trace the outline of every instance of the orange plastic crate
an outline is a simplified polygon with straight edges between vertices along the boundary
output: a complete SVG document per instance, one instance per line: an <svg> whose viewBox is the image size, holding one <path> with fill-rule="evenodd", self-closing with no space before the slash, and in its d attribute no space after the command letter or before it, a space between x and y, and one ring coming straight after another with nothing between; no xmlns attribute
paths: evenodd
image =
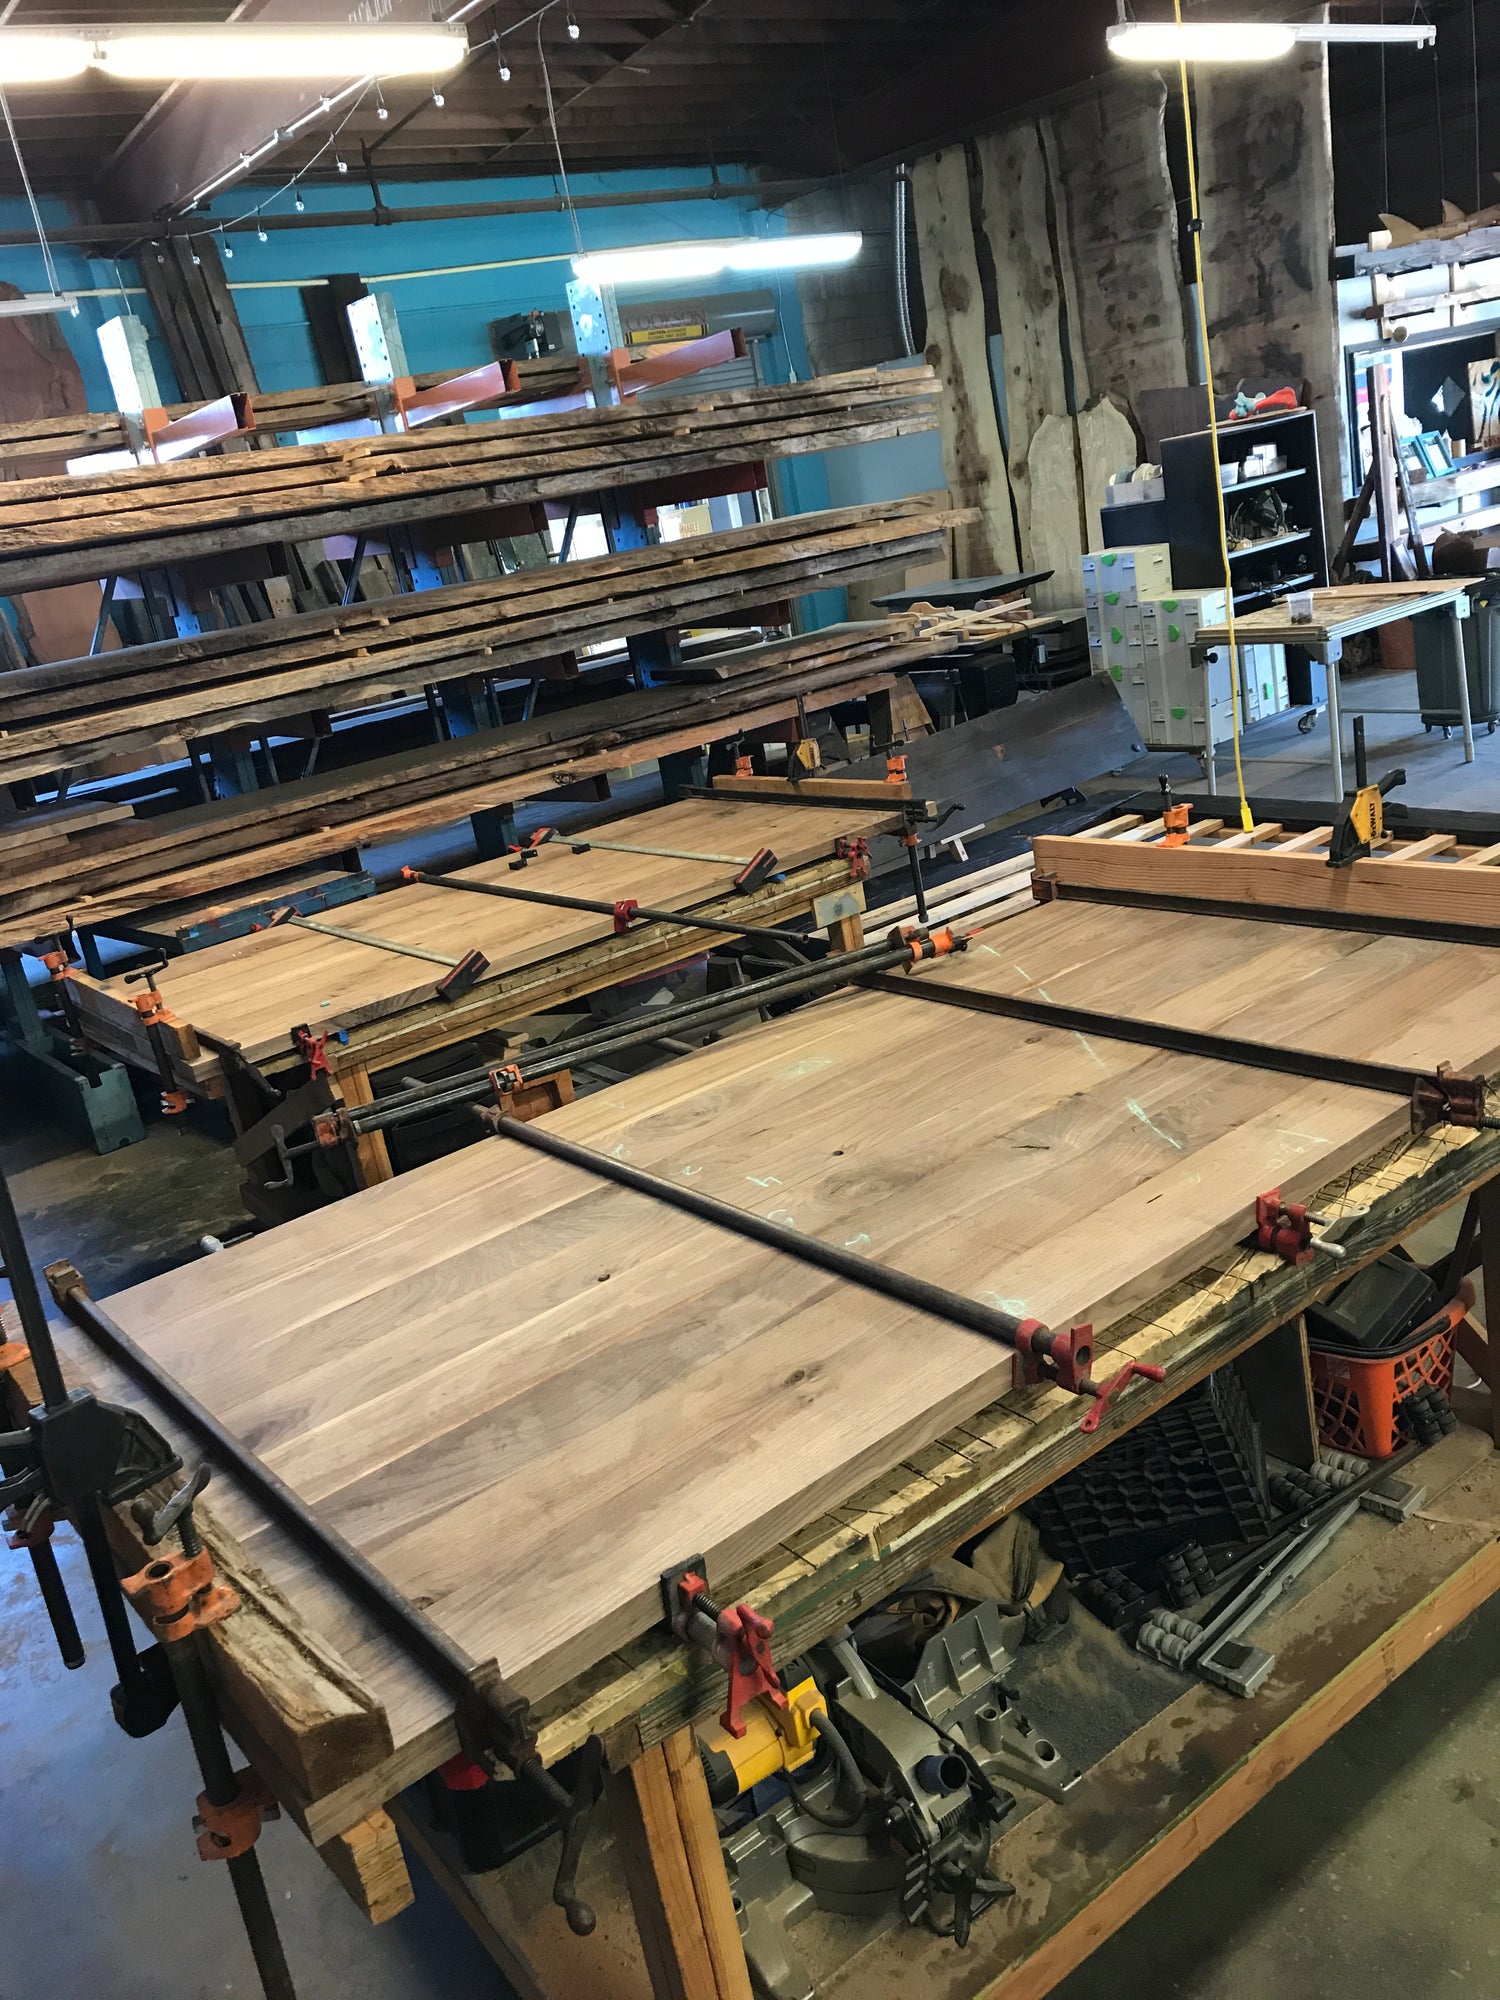
<svg viewBox="0 0 1500 2000"><path fill-rule="evenodd" d="M1432 1335L1403 1354L1372 1359L1312 1350L1310 1357L1314 1404L1322 1443L1376 1461L1391 1456L1404 1441L1398 1430L1397 1408L1407 1397L1424 1388L1436 1387L1446 1392L1452 1384L1455 1338L1453 1329L1446 1322Z"/></svg>

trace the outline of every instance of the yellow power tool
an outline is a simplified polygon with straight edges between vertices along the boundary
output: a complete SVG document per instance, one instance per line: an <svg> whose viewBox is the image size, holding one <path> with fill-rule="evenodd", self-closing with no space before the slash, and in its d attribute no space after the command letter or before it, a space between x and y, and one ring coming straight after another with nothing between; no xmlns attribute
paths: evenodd
<svg viewBox="0 0 1500 2000"><path fill-rule="evenodd" d="M813 1718L827 1714L827 1703L810 1675L788 1691L785 1710L760 1697L743 1709L744 1736L736 1738L719 1721L698 1727L699 1743L712 1801L716 1806L729 1804L769 1777L798 1769L812 1760L819 1744Z"/></svg>

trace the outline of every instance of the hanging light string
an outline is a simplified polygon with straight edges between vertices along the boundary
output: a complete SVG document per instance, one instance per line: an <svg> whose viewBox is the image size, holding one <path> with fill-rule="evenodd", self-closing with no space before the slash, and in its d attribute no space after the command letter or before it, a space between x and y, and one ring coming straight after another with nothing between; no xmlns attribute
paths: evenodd
<svg viewBox="0 0 1500 2000"><path fill-rule="evenodd" d="M1202 230L1188 66L1184 59L1179 64L1190 198L1190 231L1193 248L1198 317L1208 401L1208 422L1214 478L1219 546L1225 585L1234 762L1242 829L1250 831L1254 823L1246 795L1242 761L1238 661L1236 644L1233 571L1230 559L1215 392L1204 284ZM1182 0L1174 0L1175 23L1182 26ZM1206 715L1212 713L1207 687L1204 692Z"/></svg>
<svg viewBox="0 0 1500 2000"><path fill-rule="evenodd" d="M561 191L571 225L576 247L581 256L584 252L584 245L578 216L574 203L563 157L548 64L542 38L543 21L541 17L548 9L539 10L536 22L537 49L544 84L547 113L557 164ZM576 25L569 14L569 33L576 39Z"/></svg>
<svg viewBox="0 0 1500 2000"><path fill-rule="evenodd" d="M364 93L352 103L339 124L331 130L323 143L291 178L254 206L238 215L198 229L171 231L172 236L180 240L218 236L222 239L232 227L248 225L289 193L296 194L301 180L314 169L321 158L337 145L344 129L359 109Z"/></svg>
<svg viewBox="0 0 1500 2000"><path fill-rule="evenodd" d="M272 132L269 138L240 156L238 163L201 184L182 204L184 213L206 200L252 169L259 161L275 151L321 117L352 99L356 105L380 79L372 75L356 79L312 110ZM472 47L460 67L467 67L479 55L530 25L567 0L544 0L542 4ZM492 0L464 0L464 5L438 18L443 26L459 25ZM569 36L577 40L577 24L569 13ZM311 169L311 160L289 184ZM397 127L393 123L382 137L389 136Z"/></svg>
<svg viewBox="0 0 1500 2000"><path fill-rule="evenodd" d="M51 295L55 298L60 296L62 291L40 210L27 169L6 93L0 87L0 108L17 164L33 223L37 232L41 253Z"/></svg>

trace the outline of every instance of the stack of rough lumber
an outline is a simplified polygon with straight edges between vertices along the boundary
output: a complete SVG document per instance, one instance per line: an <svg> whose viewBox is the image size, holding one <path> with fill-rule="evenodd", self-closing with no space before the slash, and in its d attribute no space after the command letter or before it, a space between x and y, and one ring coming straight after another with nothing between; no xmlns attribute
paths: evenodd
<svg viewBox="0 0 1500 2000"><path fill-rule="evenodd" d="M934 427L939 383L930 368L897 371L864 370L789 386L730 390L500 421L188 460L79 478L31 479L0 484L0 592L34 588L171 564L233 548L364 532L385 525L651 483L777 456L815 452Z"/></svg>
<svg viewBox="0 0 1500 2000"><path fill-rule="evenodd" d="M162 901L201 895L506 803L545 796L563 785L650 758L764 728L812 709L890 689L904 668L933 657L933 647L905 642L891 624L840 627L746 651L739 670L721 685L644 690L499 731L484 732L246 796L108 826L67 840L16 847L0 883L0 944L13 943Z"/></svg>
<svg viewBox="0 0 1500 2000"><path fill-rule="evenodd" d="M290 714L392 700L421 690L424 684L466 674L517 674L558 653L679 624L703 624L796 594L930 558L944 547L951 517L919 499L779 519L745 528L477 582L0 674L0 784L35 777L108 753L143 751L168 732L201 736Z"/></svg>
<svg viewBox="0 0 1500 2000"><path fill-rule="evenodd" d="M0 426L0 469L14 469L20 476L73 458L131 449L131 437L123 416L109 412L31 418ZM273 438L277 435L379 417L378 390L363 382L346 382L254 394L250 400L254 429ZM573 395L579 388L579 365L571 356L513 363L518 379L516 387L478 407L489 409ZM417 374L412 380L419 391L451 379L459 370L446 369ZM167 406L166 417L175 420L202 407L201 401Z"/></svg>

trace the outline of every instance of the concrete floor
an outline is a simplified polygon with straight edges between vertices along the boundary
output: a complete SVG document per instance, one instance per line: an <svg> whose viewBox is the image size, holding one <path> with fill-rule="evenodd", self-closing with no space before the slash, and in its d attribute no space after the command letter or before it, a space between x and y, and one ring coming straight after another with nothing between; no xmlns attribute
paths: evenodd
<svg viewBox="0 0 1500 2000"><path fill-rule="evenodd" d="M1500 1604L1491 1603L1399 1681L1057 1989L1058 2000L1107 2000L1150 1993L1164 2000L1355 2000L1398 1990L1409 2000L1467 1992L1482 2000L1500 1997L1500 1910L1493 1892L1500 1827L1494 1748L1500 1741ZM57 1662L24 1557L0 1554L0 2000L194 2000L259 1992L226 1877L195 1859L188 1823L198 1785L180 1720L143 1744L124 1739L109 1719L109 1664L76 1546L58 1538L91 1655L81 1672L66 1674ZM151 1129L145 1144L103 1160L77 1152L0 1098L0 1149L38 1264L68 1254L101 1296L196 1254L197 1239L237 1221L236 1174L210 1111ZM260 1850L303 2000L502 2000L508 1988L434 1885L415 1868L417 1905L378 1931L366 1924L292 1827L268 1827ZM1386 677L1346 696L1346 711L1369 714L1372 768L1405 762L1409 798L1500 811L1500 739L1479 734L1477 764L1464 767L1460 742L1422 734L1419 723L1373 720L1376 704L1399 705L1398 686ZM1278 721L1249 734L1246 778L1251 791L1314 798L1327 795L1326 738ZM1138 782L1166 763L1142 758L1129 774Z"/></svg>

